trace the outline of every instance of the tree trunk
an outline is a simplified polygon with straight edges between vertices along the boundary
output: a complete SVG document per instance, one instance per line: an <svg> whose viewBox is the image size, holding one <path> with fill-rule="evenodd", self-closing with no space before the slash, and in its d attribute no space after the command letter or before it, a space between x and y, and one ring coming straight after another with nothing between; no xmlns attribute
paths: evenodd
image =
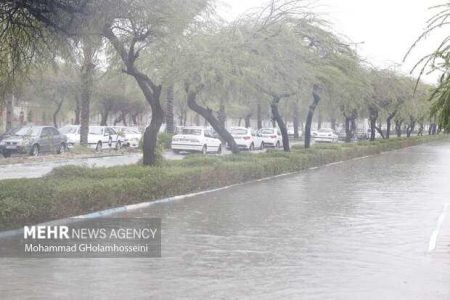
<svg viewBox="0 0 450 300"><path fill-rule="evenodd" d="M193 91L188 91L187 100L188 107L198 114L205 118L221 138L230 146L232 153L239 153L238 147L233 137L232 136L221 123L214 115L211 109L200 106L196 101L197 93Z"/></svg>
<svg viewBox="0 0 450 300"><path fill-rule="evenodd" d="M304 144L305 148L310 148L311 140L311 127L314 114L315 110L317 107L321 99L317 90L319 88L315 85L313 89L313 94L312 92L313 97L313 101L309 107L308 112L306 117L305 130L305 139Z"/></svg>
<svg viewBox="0 0 450 300"><path fill-rule="evenodd" d="M80 119L81 107L79 95L76 95L76 101L75 105L76 105L74 112L75 114L74 125L80 125Z"/></svg>
<svg viewBox="0 0 450 300"><path fill-rule="evenodd" d="M318 130L322 128L322 121L323 123L322 118L322 114L320 108L318 111Z"/></svg>
<svg viewBox="0 0 450 300"><path fill-rule="evenodd" d="M273 95L273 99L271 105L271 109L273 118L277 123L281 133L282 137L283 148L285 152L289 152L290 150L289 140L286 126L279 112L278 105L281 99L281 97L276 95Z"/></svg>
<svg viewBox="0 0 450 300"><path fill-rule="evenodd" d="M109 114L109 111L107 110L103 110L103 112L101 112L101 119L100 126L107 126L107 122Z"/></svg>
<svg viewBox="0 0 450 300"><path fill-rule="evenodd" d="M6 102L6 128L4 129L8 130L12 128L13 116L13 109L14 95L11 95L7 97Z"/></svg>
<svg viewBox="0 0 450 300"><path fill-rule="evenodd" d="M257 126L258 130L262 128L262 118L261 113L262 115L261 103L259 99L258 98L257 107Z"/></svg>
<svg viewBox="0 0 450 300"><path fill-rule="evenodd" d="M57 116L59 113L61 109L62 105L64 101L64 99L63 99L59 101L56 109L53 114L53 123L55 128L58 128L57 117Z"/></svg>
<svg viewBox="0 0 450 300"><path fill-rule="evenodd" d="M375 132L377 125L376 127L376 123L378 116L378 110L372 107L369 107L369 112L370 130L371 134L370 135L370 141L374 141L375 139Z"/></svg>
<svg viewBox="0 0 450 300"><path fill-rule="evenodd" d="M331 122L330 120L331 125L331 129L336 130L336 122L337 122L336 118L331 118Z"/></svg>
<svg viewBox="0 0 450 300"><path fill-rule="evenodd" d="M401 120L395 120L395 128L397 137L401 137L402 133L402 130L401 129L403 121Z"/></svg>
<svg viewBox="0 0 450 300"><path fill-rule="evenodd" d="M358 112L354 111L348 116L345 112L344 114L345 122L345 130L346 134L345 141L346 142L348 143L352 141L355 135L356 127L356 123L357 113Z"/></svg>
<svg viewBox="0 0 450 300"><path fill-rule="evenodd" d="M80 127L80 145L88 145L88 137L90 118L90 101L92 92L93 84L93 75L95 66L93 62L95 50L92 46L89 41L84 41L83 46L83 54L84 58L83 65L81 71L81 96Z"/></svg>
<svg viewBox="0 0 450 300"><path fill-rule="evenodd" d="M122 117L121 118L122 122L124 126L129 126L127 125L127 121L126 119L127 113L125 112L121 112Z"/></svg>
<svg viewBox="0 0 450 300"><path fill-rule="evenodd" d="M167 90L166 105L166 118L165 116L166 122L166 132L170 134L174 134L174 113L173 108L174 110L174 88L172 84L171 86L169 86Z"/></svg>
<svg viewBox="0 0 450 300"><path fill-rule="evenodd" d="M244 120L245 122L245 126L246 128L250 128L251 126L250 120L252 115L251 113L250 113L246 115Z"/></svg>
<svg viewBox="0 0 450 300"><path fill-rule="evenodd" d="M299 129L298 131L299 125L299 105L297 101L295 101L293 107L293 120L294 134L294 138L297 139L299 138Z"/></svg>
<svg viewBox="0 0 450 300"><path fill-rule="evenodd" d="M416 120L414 118L410 118L410 123L408 125L407 130L406 134L407 132L407 137L409 138L414 130L416 125Z"/></svg>

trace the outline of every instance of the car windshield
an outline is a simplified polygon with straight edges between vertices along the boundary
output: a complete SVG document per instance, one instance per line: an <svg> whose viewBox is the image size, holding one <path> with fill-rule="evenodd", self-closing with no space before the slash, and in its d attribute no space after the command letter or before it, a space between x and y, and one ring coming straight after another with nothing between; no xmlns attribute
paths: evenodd
<svg viewBox="0 0 450 300"><path fill-rule="evenodd" d="M231 129L231 134L234 135L246 135L248 133L247 129L239 128L233 128L235 129Z"/></svg>
<svg viewBox="0 0 450 300"><path fill-rule="evenodd" d="M25 127L23 128L22 128L15 133L15 135L20 136L38 136L40 132L40 128L38 127Z"/></svg>
<svg viewBox="0 0 450 300"><path fill-rule="evenodd" d="M59 130L62 134L78 134L79 130L79 127L67 126L69 127L64 127Z"/></svg>
<svg viewBox="0 0 450 300"><path fill-rule="evenodd" d="M187 135L201 135L201 129L185 128L182 130L182 134Z"/></svg>
<svg viewBox="0 0 450 300"><path fill-rule="evenodd" d="M96 135L101 135L103 134L102 129L102 127L89 127L89 134Z"/></svg>
<svg viewBox="0 0 450 300"><path fill-rule="evenodd" d="M274 130L272 129L262 129L261 132L261 134L273 134L274 132Z"/></svg>

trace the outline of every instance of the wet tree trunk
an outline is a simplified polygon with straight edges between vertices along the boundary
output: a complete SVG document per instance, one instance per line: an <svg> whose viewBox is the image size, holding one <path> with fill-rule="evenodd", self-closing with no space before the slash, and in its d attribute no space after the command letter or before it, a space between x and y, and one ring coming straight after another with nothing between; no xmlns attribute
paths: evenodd
<svg viewBox="0 0 450 300"><path fill-rule="evenodd" d="M345 142L349 143L350 142L351 142L354 137L356 128L356 123L357 113L358 112L354 111L349 115L348 116L345 112L344 114L345 122L345 131L346 133Z"/></svg>
<svg viewBox="0 0 450 300"><path fill-rule="evenodd" d="M293 120L294 134L294 138L297 139L299 138L299 129L298 131L299 125L299 106L298 101L295 101L293 105Z"/></svg>
<svg viewBox="0 0 450 300"><path fill-rule="evenodd" d="M402 125L403 121L401 120L395 120L395 128L397 137L401 137L402 133Z"/></svg>
<svg viewBox="0 0 450 300"><path fill-rule="evenodd" d="M415 119L411 117L410 120L409 125L408 123L407 131L406 133L408 138L409 138L414 130L416 125L416 121Z"/></svg>
<svg viewBox="0 0 450 300"><path fill-rule="evenodd" d="M370 141L374 141L375 139L376 123L378 116L378 110L375 108L370 106L369 109L369 113L370 131Z"/></svg>
<svg viewBox="0 0 450 300"><path fill-rule="evenodd" d="M331 118L331 122L330 120L331 124L331 128L334 130L336 130L336 122L337 122L336 118Z"/></svg>
<svg viewBox="0 0 450 300"><path fill-rule="evenodd" d="M104 111L106 110L102 111L100 115L101 115L101 119L100 126L107 126L107 122L109 114L109 111Z"/></svg>
<svg viewBox="0 0 450 300"><path fill-rule="evenodd" d="M246 115L244 119L245 123L245 127L248 128L252 127L251 126L251 122L250 121L252 114L250 113Z"/></svg>
<svg viewBox="0 0 450 300"><path fill-rule="evenodd" d="M11 95L7 97L6 102L6 128L4 129L8 130L12 128L13 114L13 109L14 95Z"/></svg>
<svg viewBox="0 0 450 300"><path fill-rule="evenodd" d="M80 113L80 145L88 145L88 137L90 117L90 101L92 93L93 85L93 76L95 66L93 62L95 52L94 48L89 41L84 41L82 50L84 58L83 65L81 71L81 87L80 104L81 108Z"/></svg>
<svg viewBox="0 0 450 300"><path fill-rule="evenodd" d="M395 116L397 112L398 111L395 111L388 115L388 116L386 120L387 127L386 130L386 139L389 139L390 138L391 124L392 120Z"/></svg>
<svg viewBox="0 0 450 300"><path fill-rule="evenodd" d="M261 103L259 99L258 98L257 107L257 126L258 130L262 128L262 114L261 116L262 112Z"/></svg>
<svg viewBox="0 0 450 300"><path fill-rule="evenodd" d="M206 119L217 133L230 147L233 153L239 153L238 147L233 137L232 136L221 123L214 115L212 110L208 108L203 107L196 102L197 92L195 91L189 91L187 88L187 101L188 107L199 115Z"/></svg>
<svg viewBox="0 0 450 300"><path fill-rule="evenodd" d="M53 124L55 128L59 128L58 127L57 117L61 109L62 105L64 101L64 99L60 100L57 104L57 107L53 114Z"/></svg>
<svg viewBox="0 0 450 300"><path fill-rule="evenodd" d="M75 102L76 100L74 114L75 114L74 125L80 125L80 119L81 107L79 95L76 95Z"/></svg>
<svg viewBox="0 0 450 300"><path fill-rule="evenodd" d="M282 94L284 95L273 95L272 98L271 109L273 118L276 123L277 123L281 133L282 137L283 148L285 152L289 152L290 150L289 140L286 126L279 112L278 106L280 101L283 97L287 97L290 95L286 94Z"/></svg>
<svg viewBox="0 0 450 300"><path fill-rule="evenodd" d="M173 85L172 85L167 88L166 105L166 132L170 134L174 134L174 89Z"/></svg>
<svg viewBox="0 0 450 300"><path fill-rule="evenodd" d="M318 93L318 86L314 85L313 91L312 96L313 94L313 101L309 107L308 112L306 117L305 130L305 139L304 144L305 148L310 148L311 140L311 127L314 114L315 111L321 99Z"/></svg>
<svg viewBox="0 0 450 300"><path fill-rule="evenodd" d="M322 121L323 123L322 118L322 114L320 108L318 111L318 127L316 128L321 129L322 127Z"/></svg>

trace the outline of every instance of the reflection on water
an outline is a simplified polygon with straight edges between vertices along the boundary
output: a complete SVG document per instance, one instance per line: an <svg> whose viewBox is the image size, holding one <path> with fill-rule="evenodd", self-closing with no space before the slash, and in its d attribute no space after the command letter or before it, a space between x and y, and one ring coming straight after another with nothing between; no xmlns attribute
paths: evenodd
<svg viewBox="0 0 450 300"><path fill-rule="evenodd" d="M272 299L276 298L401 299L450 299L450 255L437 258L427 253L428 240L444 203L449 202L450 188L450 143L439 143L432 145L424 145L309 171L293 176L246 185L181 201L157 204L145 210L128 214L134 217L161 217L163 224L162 259L55 259L37 260L1 259L0 294L10 297L34 297L111 299L150 297L166 299L179 298L231 298Z"/></svg>

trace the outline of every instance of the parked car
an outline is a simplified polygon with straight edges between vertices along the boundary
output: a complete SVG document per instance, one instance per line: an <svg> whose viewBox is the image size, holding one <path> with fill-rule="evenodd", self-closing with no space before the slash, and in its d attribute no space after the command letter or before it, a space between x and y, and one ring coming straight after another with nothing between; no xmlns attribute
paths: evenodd
<svg viewBox="0 0 450 300"><path fill-rule="evenodd" d="M343 141L345 141L347 136L346 130L347 129L343 128L341 129L337 132L338 138L338 140Z"/></svg>
<svg viewBox="0 0 450 300"><path fill-rule="evenodd" d="M282 139L281 132L276 128L261 128L258 133L261 137L265 147L267 146L279 148L282 144Z"/></svg>
<svg viewBox="0 0 450 300"><path fill-rule="evenodd" d="M41 153L48 152L52 152L61 153L65 151L67 147L67 137L60 133L56 128L48 126L27 126L18 130L12 135L0 141L0 150L4 157L10 157L12 153L27 154L37 156Z"/></svg>
<svg viewBox="0 0 450 300"><path fill-rule="evenodd" d="M180 151L195 152L201 152L202 154L206 154L209 152L221 153L222 149L221 141L218 139L213 137L212 130L201 127L196 127L184 127L180 134L175 135L172 137L171 148L175 153L179 153Z"/></svg>
<svg viewBox="0 0 450 300"><path fill-rule="evenodd" d="M123 139L122 146L130 147L131 148L135 148L139 147L139 144L142 137L142 134L137 127L114 126L113 126L112 128L117 132L119 136Z"/></svg>
<svg viewBox="0 0 450 300"><path fill-rule="evenodd" d="M2 140L11 136L20 129L20 127L18 128L12 128L8 130L2 134L0 136L0 141L2 141Z"/></svg>
<svg viewBox="0 0 450 300"><path fill-rule="evenodd" d="M356 138L359 140L363 140L367 138L366 135L366 133L364 129L357 129L356 134Z"/></svg>
<svg viewBox="0 0 450 300"><path fill-rule="evenodd" d="M262 150L264 147L264 143L262 138L260 134L259 134L254 130L250 128L240 127L230 127L230 133L233 137L236 143L239 148L251 151L258 149Z"/></svg>
<svg viewBox="0 0 450 300"><path fill-rule="evenodd" d="M312 135L312 136L316 143L317 142L325 142L334 143L338 141L338 136L334 131L333 129L329 128L322 128L318 130L313 132Z"/></svg>
<svg viewBox="0 0 450 300"><path fill-rule="evenodd" d="M98 151L105 149L120 149L124 142L124 138L119 135L113 128L106 126L89 126L88 141L89 147L94 148ZM61 133L66 134L68 141L68 147L71 148L75 145L80 144L80 125L69 125L60 129Z"/></svg>

